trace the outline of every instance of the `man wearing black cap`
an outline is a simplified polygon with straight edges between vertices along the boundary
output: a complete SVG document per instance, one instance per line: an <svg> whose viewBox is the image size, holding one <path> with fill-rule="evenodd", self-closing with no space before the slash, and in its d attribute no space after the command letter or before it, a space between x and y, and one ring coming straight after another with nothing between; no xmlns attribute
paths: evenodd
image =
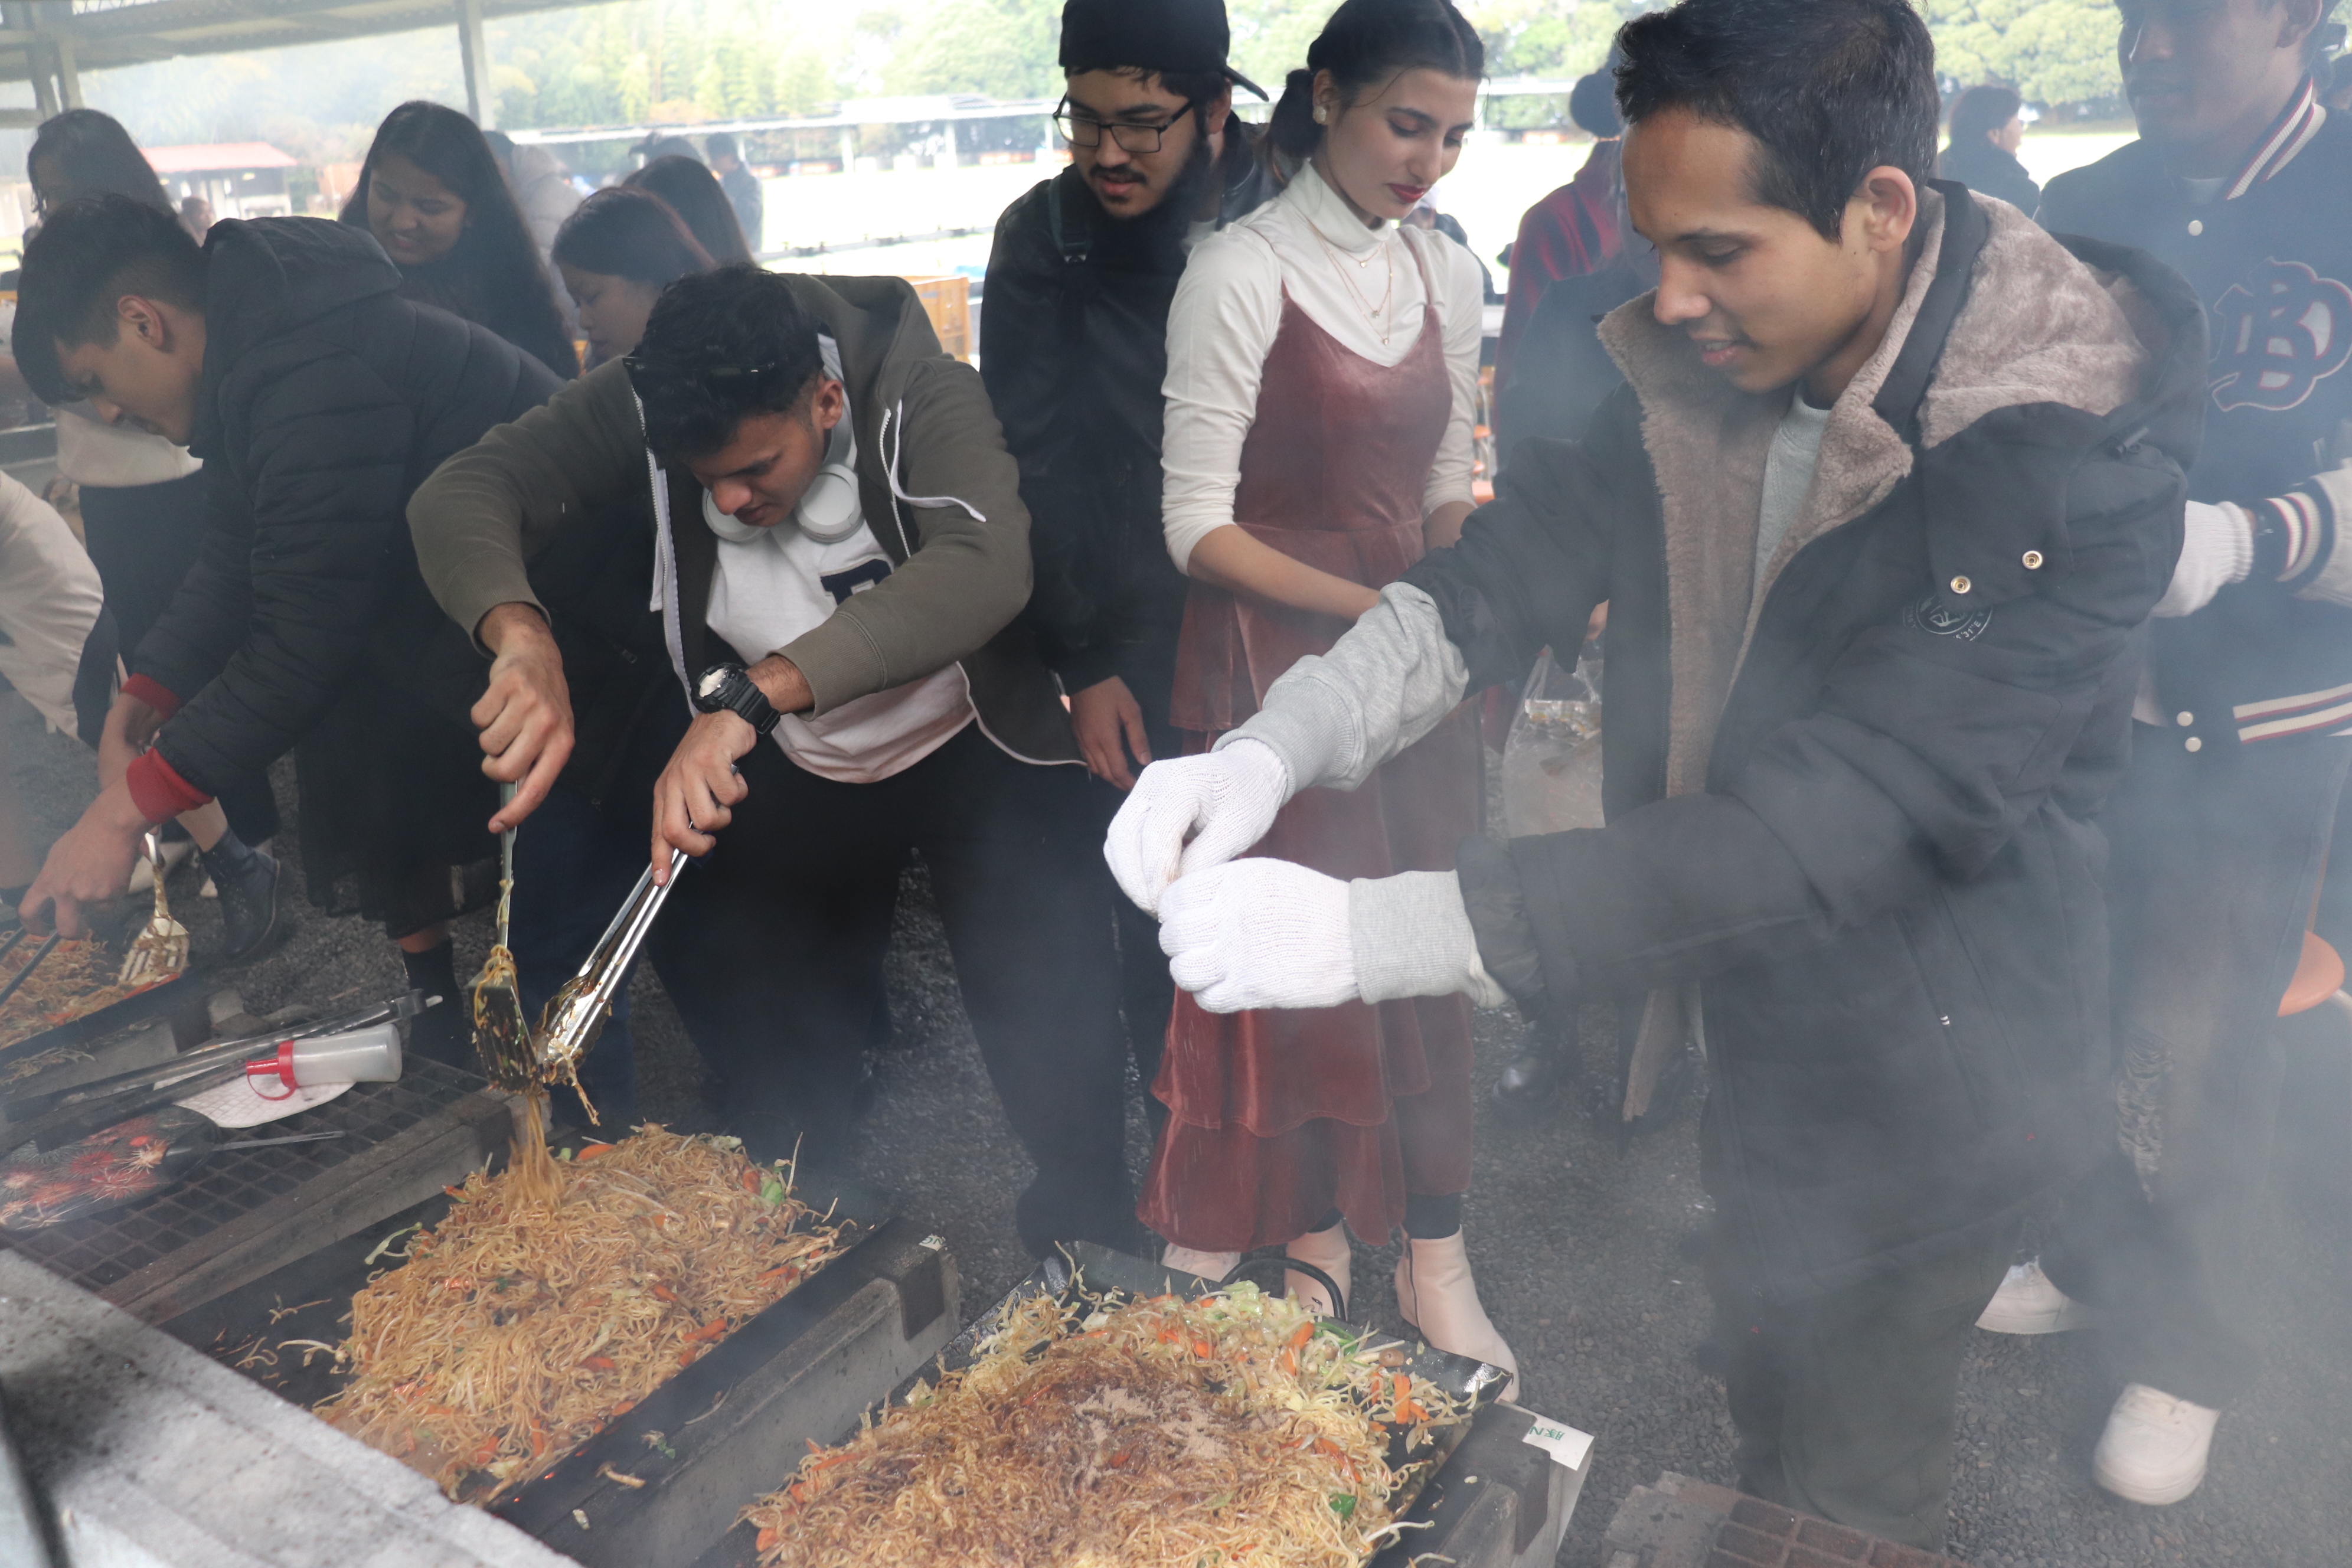
<svg viewBox="0 0 2352 1568"><path fill-rule="evenodd" d="M1265 95L1225 65L1230 35L1223 0L1068 0L1059 49L1068 88L1055 121L1072 153L1072 166L1024 194L1000 219L983 294L982 372L1020 468L1022 497L1031 511L1035 584L1028 615L1070 702L1077 736L1092 772L1122 791L1147 762L1180 753L1167 711L1187 581L1171 562L1161 533L1160 456L1168 310L1192 244L1269 198L1275 187L1252 153L1249 127L1231 115L1234 85ZM1120 900L1128 1026L1148 1090L1173 993L1151 920Z"/></svg>

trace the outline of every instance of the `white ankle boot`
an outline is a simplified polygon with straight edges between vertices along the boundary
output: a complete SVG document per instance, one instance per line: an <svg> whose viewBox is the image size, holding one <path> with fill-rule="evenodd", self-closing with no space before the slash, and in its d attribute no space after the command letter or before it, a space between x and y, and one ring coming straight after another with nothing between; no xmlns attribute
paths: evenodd
<svg viewBox="0 0 2352 1568"><path fill-rule="evenodd" d="M1293 1240L1286 1248L1287 1256L1319 1268L1337 1282L1344 1295L1352 1299L1351 1250L1344 1220L1326 1230L1308 1234ZM1286 1274L1286 1287L1308 1310L1319 1317L1335 1316L1340 1305L1331 1301L1326 1289L1310 1276L1295 1272Z"/></svg>
<svg viewBox="0 0 2352 1568"><path fill-rule="evenodd" d="M1161 1259L1163 1267L1193 1274L1214 1283L1221 1280L1238 1265L1241 1256L1239 1252L1206 1252L1170 1243L1165 1247Z"/></svg>
<svg viewBox="0 0 2352 1568"><path fill-rule="evenodd" d="M2130 1383L2117 1399L2094 1453L2092 1475L2100 1487L2125 1500L2152 1507L2179 1502L2196 1490L2204 1478L2219 1412L2146 1385Z"/></svg>
<svg viewBox="0 0 2352 1568"><path fill-rule="evenodd" d="M1462 1232L1439 1239L1408 1238L1395 1275L1401 1315L1432 1348L1475 1358L1512 1373L1501 1398L1515 1402L1518 1391L1517 1364L1510 1348L1494 1327L1477 1296Z"/></svg>

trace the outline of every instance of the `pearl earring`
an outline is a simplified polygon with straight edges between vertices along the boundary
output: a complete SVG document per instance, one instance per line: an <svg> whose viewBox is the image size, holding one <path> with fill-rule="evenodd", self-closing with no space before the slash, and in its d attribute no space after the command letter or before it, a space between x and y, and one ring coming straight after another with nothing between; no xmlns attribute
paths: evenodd
<svg viewBox="0 0 2352 1568"><path fill-rule="evenodd" d="M1313 111L1313 119L1317 124L1328 124L1328 110L1322 107L1318 106Z"/></svg>

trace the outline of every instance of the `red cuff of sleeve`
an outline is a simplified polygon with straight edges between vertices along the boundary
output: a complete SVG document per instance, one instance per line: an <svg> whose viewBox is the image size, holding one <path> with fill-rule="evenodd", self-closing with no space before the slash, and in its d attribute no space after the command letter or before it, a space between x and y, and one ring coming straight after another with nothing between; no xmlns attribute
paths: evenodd
<svg viewBox="0 0 2352 1568"><path fill-rule="evenodd" d="M158 711L166 720L172 718L182 705L181 698L144 674L133 674L124 682L121 690L124 695L134 698Z"/></svg>
<svg viewBox="0 0 2352 1568"><path fill-rule="evenodd" d="M151 823L160 823L208 803L213 797L189 784L157 752L150 750L130 764L124 779L134 804Z"/></svg>

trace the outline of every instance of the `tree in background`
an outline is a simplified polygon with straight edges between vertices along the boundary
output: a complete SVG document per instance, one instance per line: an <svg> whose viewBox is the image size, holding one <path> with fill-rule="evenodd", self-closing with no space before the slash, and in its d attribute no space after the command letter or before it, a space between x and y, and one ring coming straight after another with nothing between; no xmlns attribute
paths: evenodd
<svg viewBox="0 0 2352 1568"><path fill-rule="evenodd" d="M621 0L617 3L523 15L491 24L489 43L499 122L510 129L822 113L842 100L887 94L976 93L1010 100L1055 95L1059 0ZM384 111L408 97L465 102L454 27L247 55L212 56L85 75L85 91L149 144L267 139L310 163L356 159ZM1937 39L1941 72L1954 83L2004 80L2037 105L2112 104L2117 93L2113 0L1916 0ZM1493 75L1573 79L1599 67L1622 21L1664 0L1461 0L1486 41ZM1304 55L1337 0L1230 0L1236 67L1275 93ZM1566 126L1565 99L1493 100L1489 122L1499 127ZM964 145L1034 145L1038 125L1007 121L969 126Z"/></svg>
<svg viewBox="0 0 2352 1568"><path fill-rule="evenodd" d="M1995 80L2014 87L2027 101L2044 106L2091 103L2116 99L2121 92L2116 56L2117 16L2111 0L1916 0L1935 38L1939 75L1962 85Z"/></svg>
<svg viewBox="0 0 2352 1568"><path fill-rule="evenodd" d="M1554 78L1572 80L1601 68L1615 33L1626 19L1663 4L1664 0L1586 0L1567 8L1547 0L1490 0L1464 8L1487 43L1489 72L1496 77ZM1490 100L1486 123L1498 128L1515 129L1569 125L1568 102L1565 93L1555 97L1512 97Z"/></svg>

